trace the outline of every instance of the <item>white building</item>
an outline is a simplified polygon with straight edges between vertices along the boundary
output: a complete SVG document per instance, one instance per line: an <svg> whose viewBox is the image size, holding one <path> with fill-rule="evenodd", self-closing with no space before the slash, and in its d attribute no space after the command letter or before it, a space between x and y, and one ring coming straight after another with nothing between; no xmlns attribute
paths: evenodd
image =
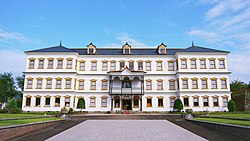
<svg viewBox="0 0 250 141"><path fill-rule="evenodd" d="M169 48L162 43L162 44L154 48L133 48L127 43L120 48L98 48L91 43L85 48L67 48L61 45L52 47L25 52L27 56L27 64L25 74L25 86L23 98L23 111L60 111L64 106L73 108L77 112L77 104L79 99L83 98L85 102L86 111L111 111L122 110L145 111L172 111L174 102L176 98L180 98L184 105L184 108L190 108L196 111L222 111L227 110L227 103L230 99L229 74L227 62L227 55L230 52L195 46L193 43L191 47L179 49L175 48Z"/></svg>

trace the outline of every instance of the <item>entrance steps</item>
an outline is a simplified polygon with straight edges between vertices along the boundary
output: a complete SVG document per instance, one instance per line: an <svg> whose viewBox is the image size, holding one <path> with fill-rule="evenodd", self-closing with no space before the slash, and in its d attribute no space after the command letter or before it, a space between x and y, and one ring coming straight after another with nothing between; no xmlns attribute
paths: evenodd
<svg viewBox="0 0 250 141"><path fill-rule="evenodd" d="M129 110L124 110L123 114L124 113L126 115L130 115L131 113L131 111Z"/></svg>

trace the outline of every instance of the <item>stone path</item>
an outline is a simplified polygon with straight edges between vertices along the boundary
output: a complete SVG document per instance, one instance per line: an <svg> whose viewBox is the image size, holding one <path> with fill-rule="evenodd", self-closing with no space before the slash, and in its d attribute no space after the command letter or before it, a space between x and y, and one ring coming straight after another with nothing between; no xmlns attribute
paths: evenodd
<svg viewBox="0 0 250 141"><path fill-rule="evenodd" d="M88 141L142 141L162 141L166 140L171 141L171 140L186 141L204 141L207 140L191 132L172 123L166 120L88 120L81 123L46 140L49 141L77 141L81 140Z"/></svg>

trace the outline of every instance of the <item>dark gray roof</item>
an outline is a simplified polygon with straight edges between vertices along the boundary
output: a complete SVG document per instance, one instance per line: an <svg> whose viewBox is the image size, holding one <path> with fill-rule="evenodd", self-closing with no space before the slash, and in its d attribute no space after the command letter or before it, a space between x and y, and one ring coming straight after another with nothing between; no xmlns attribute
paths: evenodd
<svg viewBox="0 0 250 141"><path fill-rule="evenodd" d="M25 52L76 52L72 50L63 46L54 46L52 47L51 47L40 49L28 51Z"/></svg>
<svg viewBox="0 0 250 141"><path fill-rule="evenodd" d="M173 55L177 53L178 52L217 52L230 53L227 51L225 51L208 48L196 46L190 46L192 47L184 48L169 48L167 47L166 49L167 53L162 55ZM63 46L56 46L52 47L40 49L28 51L25 52L76 52L80 55L87 55L87 48L67 48ZM132 48L131 53L131 55L159 55L157 49L155 48ZM94 55L123 55L122 50L121 48L98 48L96 54Z"/></svg>

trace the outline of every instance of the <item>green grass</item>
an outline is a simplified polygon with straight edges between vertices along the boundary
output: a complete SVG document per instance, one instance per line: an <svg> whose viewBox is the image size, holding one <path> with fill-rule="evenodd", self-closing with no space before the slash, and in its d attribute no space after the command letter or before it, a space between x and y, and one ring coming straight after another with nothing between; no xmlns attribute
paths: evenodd
<svg viewBox="0 0 250 141"><path fill-rule="evenodd" d="M219 113L211 113L208 115L213 116L219 116L223 117L238 118L250 118L250 112L232 112L234 113L226 112L228 113L222 112L224 113L221 112Z"/></svg>
<svg viewBox="0 0 250 141"><path fill-rule="evenodd" d="M43 113L30 113L16 114L1 113L0 114L0 118L14 118L27 117L42 116L45 114Z"/></svg>
<svg viewBox="0 0 250 141"><path fill-rule="evenodd" d="M60 118L37 118L33 119L28 119L18 120L14 120L0 121L0 126L8 126L13 125L24 124L38 122L47 121L56 120L60 120Z"/></svg>
<svg viewBox="0 0 250 141"><path fill-rule="evenodd" d="M250 126L250 121L238 120L225 119L213 118L194 118L193 120L207 121L214 122L222 123L231 124L237 125Z"/></svg>

